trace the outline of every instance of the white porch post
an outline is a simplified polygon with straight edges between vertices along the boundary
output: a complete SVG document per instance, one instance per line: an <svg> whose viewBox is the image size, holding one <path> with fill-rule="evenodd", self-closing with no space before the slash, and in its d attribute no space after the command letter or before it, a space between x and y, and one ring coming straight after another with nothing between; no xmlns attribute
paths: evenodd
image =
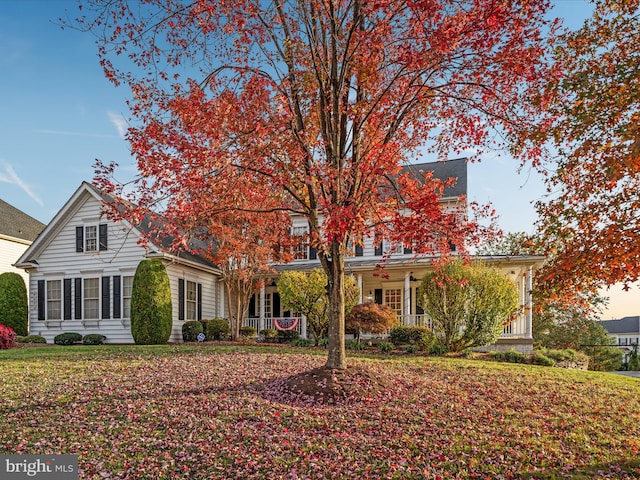
<svg viewBox="0 0 640 480"><path fill-rule="evenodd" d="M405 272L404 283L404 290L403 313L403 325L413 325L410 321L412 308L411 303L411 282L410 280L411 276L411 272Z"/></svg>
<svg viewBox="0 0 640 480"><path fill-rule="evenodd" d="M260 288L259 299L259 315L258 328L258 332L262 331L265 327L265 293L266 289L264 282Z"/></svg>
<svg viewBox="0 0 640 480"><path fill-rule="evenodd" d="M305 315L301 315L301 338L305 339L309 338L307 336L307 319Z"/></svg>
<svg viewBox="0 0 640 480"><path fill-rule="evenodd" d="M364 303L363 300L363 285L362 274L358 272L357 277L357 284L359 291L359 299L358 303L360 304Z"/></svg>
<svg viewBox="0 0 640 480"><path fill-rule="evenodd" d="M529 266L526 273L526 335L525 335L527 339L532 339L532 320L533 312L532 289L532 277L533 267Z"/></svg>

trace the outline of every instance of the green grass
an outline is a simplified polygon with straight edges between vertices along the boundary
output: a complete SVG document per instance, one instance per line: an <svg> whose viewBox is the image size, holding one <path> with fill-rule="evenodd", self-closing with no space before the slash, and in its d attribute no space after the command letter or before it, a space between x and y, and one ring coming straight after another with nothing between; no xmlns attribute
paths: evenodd
<svg viewBox="0 0 640 480"><path fill-rule="evenodd" d="M33 347L0 351L0 453L78 453L82 479L161 479L272 478L396 478L400 479L499 478L545 479L640 478L640 380L603 373L437 357L353 355L348 362L387 380L391 386L381 393L357 395L331 407L282 393L284 379L324 364L327 351L277 346L222 346L206 345Z"/></svg>

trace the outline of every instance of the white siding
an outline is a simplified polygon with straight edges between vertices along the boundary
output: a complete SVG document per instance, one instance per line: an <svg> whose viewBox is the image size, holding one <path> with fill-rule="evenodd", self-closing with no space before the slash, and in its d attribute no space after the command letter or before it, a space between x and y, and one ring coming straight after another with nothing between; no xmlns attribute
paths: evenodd
<svg viewBox="0 0 640 480"><path fill-rule="evenodd" d="M29 244L18 241L14 241L6 238L0 238L0 273L10 272L17 273L23 277L27 286L28 282L28 275L24 270L16 268L12 266L28 248Z"/></svg>

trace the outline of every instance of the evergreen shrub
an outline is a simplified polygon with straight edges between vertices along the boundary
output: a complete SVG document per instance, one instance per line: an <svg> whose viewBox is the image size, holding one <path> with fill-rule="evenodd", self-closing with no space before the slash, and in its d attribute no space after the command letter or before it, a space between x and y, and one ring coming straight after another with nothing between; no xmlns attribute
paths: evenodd
<svg viewBox="0 0 640 480"><path fill-rule="evenodd" d="M17 335L24 336L28 335L28 303L27 290L23 277L13 271L0 274L0 322L13 330Z"/></svg>
<svg viewBox="0 0 640 480"><path fill-rule="evenodd" d="M193 342L197 341L197 337L199 334L204 332L203 325L200 321L188 321L183 324L182 329L182 337L184 342Z"/></svg>
<svg viewBox="0 0 640 480"><path fill-rule="evenodd" d="M228 337L230 332L230 328L229 324L227 320L222 318L215 318L206 322L206 326L205 335L207 340L226 340Z"/></svg>
<svg viewBox="0 0 640 480"><path fill-rule="evenodd" d="M106 336L105 336L101 334L86 334L82 339L82 343L85 345L102 345L106 339Z"/></svg>
<svg viewBox="0 0 640 480"><path fill-rule="evenodd" d="M136 344L150 345L167 343L170 337L172 328L172 309L171 292L169 278L164 265L160 259L144 259L138 265L133 282L131 298L131 333Z"/></svg>
<svg viewBox="0 0 640 480"><path fill-rule="evenodd" d="M83 338L81 334L74 332L66 332L59 334L54 337L54 343L58 345L73 345L82 341Z"/></svg>

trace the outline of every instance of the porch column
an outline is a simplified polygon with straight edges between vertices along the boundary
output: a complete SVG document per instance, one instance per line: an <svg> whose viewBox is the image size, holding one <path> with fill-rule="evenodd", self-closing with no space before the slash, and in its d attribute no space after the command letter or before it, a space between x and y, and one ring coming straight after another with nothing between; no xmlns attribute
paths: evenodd
<svg viewBox="0 0 640 480"><path fill-rule="evenodd" d="M360 304L364 303L363 300L363 285L362 274L358 272L357 277L357 284L359 291L359 298L358 303Z"/></svg>
<svg viewBox="0 0 640 480"><path fill-rule="evenodd" d="M403 325L414 325L411 321L411 310L412 312L411 303L411 280L410 282L411 272L405 272L404 283L404 290L403 313Z"/></svg>
<svg viewBox="0 0 640 480"><path fill-rule="evenodd" d="M301 338L305 339L308 338L307 335L307 319L305 315L301 315Z"/></svg>
<svg viewBox="0 0 640 480"><path fill-rule="evenodd" d="M532 289L532 277L533 267L529 266L526 273L526 328L525 337L528 339L532 339L532 320L533 312Z"/></svg>
<svg viewBox="0 0 640 480"><path fill-rule="evenodd" d="M266 288L264 282L262 282L262 286L260 287L259 298L259 313L258 328L258 332L262 331L265 327L265 294Z"/></svg>

